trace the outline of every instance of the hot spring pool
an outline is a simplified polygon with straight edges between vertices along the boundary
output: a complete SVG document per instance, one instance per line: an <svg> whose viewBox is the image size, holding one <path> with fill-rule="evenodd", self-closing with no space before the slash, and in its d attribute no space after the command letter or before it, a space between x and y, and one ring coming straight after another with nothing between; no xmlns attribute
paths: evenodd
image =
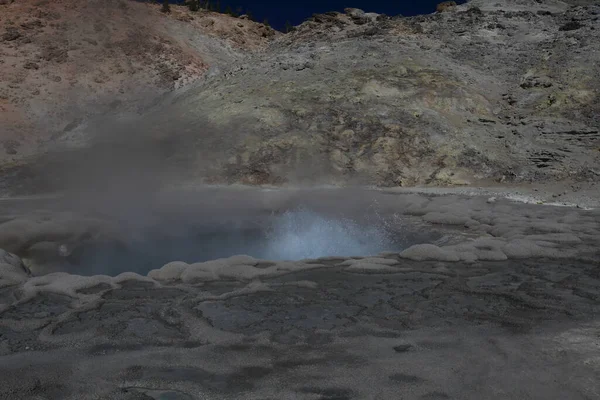
<svg viewBox="0 0 600 400"><path fill-rule="evenodd" d="M87 240L80 243L63 245L61 256L40 268L32 268L35 274L61 271L83 275L117 275L123 272L133 272L144 274L171 261L200 262L243 254L266 260L298 260L334 256L347 257L376 255L385 251L399 252L412 244L431 239L431 234L426 235L405 229L395 221L371 218L356 219L332 216L306 208L299 208L260 216L241 222L235 220L204 224L190 220L185 226L178 225L175 230L169 223L159 222L127 236L128 240Z"/></svg>

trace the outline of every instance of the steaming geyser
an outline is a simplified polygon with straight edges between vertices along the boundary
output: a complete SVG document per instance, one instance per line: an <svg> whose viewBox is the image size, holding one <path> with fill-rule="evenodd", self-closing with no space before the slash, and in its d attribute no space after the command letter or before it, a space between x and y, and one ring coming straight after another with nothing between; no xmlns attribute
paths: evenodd
<svg viewBox="0 0 600 400"><path fill-rule="evenodd" d="M386 222L380 218L359 222L354 219L321 213L300 206L277 214L273 213L257 216L250 222L237 220L211 225L211 221L188 222L189 226L173 230L168 222L159 222L150 227L136 228L127 241L87 241L67 252L64 245L59 246L60 260L43 268L47 272L60 270L83 275L102 274L115 275L128 271L144 274L171 261L200 262L243 254L266 260L297 260L330 256L364 256L375 255L385 251L401 251L406 245L404 237L392 231Z"/></svg>
<svg viewBox="0 0 600 400"><path fill-rule="evenodd" d="M385 252L400 252L413 244L430 243L444 235L440 230L421 226L415 217L400 212L424 201L421 197L407 197L409 203L399 201L399 197L375 191L343 189L283 190L266 190L243 188L208 188L189 190L166 191L150 200L133 197L109 199L103 197L101 201L82 201L81 197L58 199L53 202L47 201L38 212L27 214L4 224L0 237L4 242L7 250L19 255L37 276L55 272L65 272L81 275L117 275L124 272L135 272L143 275L172 261L183 261L189 264L246 254L257 259L293 261L333 256L338 257L372 256Z"/></svg>
<svg viewBox="0 0 600 400"><path fill-rule="evenodd" d="M267 239L266 248L261 256L266 259L281 260L296 260L329 256L348 256L373 255L388 250L398 250L398 243L394 243L390 234L382 224L363 226L350 219L336 219L328 218L306 209L287 211L277 218L271 229L267 233Z"/></svg>

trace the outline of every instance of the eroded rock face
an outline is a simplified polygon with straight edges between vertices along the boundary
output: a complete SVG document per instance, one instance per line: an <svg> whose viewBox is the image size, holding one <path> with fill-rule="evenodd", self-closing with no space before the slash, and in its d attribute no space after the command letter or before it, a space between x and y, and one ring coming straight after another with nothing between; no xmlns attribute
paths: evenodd
<svg viewBox="0 0 600 400"><path fill-rule="evenodd" d="M503 2L493 7L476 1L452 8L456 11L409 18L372 18L365 22L367 14L357 9L317 16L272 44L269 51L227 75L191 91L159 117L169 119L168 123L199 132L203 129L193 121L200 114L216 125L227 126L232 118L244 122L227 137L234 150L218 158L219 147L210 148L218 167L207 173L215 181L261 184L319 180L338 183L359 182L387 186L408 186L418 184L460 184L480 181L521 182L570 178L587 180L599 161L598 76L597 60L598 6L570 7L563 3L544 4ZM570 32L560 28L573 18L583 26Z"/></svg>

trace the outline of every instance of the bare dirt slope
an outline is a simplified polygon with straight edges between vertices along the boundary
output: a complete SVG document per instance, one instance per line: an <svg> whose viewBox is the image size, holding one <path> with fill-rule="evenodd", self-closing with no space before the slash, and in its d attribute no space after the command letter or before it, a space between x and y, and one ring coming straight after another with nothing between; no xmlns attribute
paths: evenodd
<svg viewBox="0 0 600 400"><path fill-rule="evenodd" d="M203 11L192 13L185 7L173 6L170 14L161 13L159 4L120 0L86 1L62 0L55 1L20 0L12 2L4 1L0 8L0 161L10 161L38 153L51 144L72 145L76 140L69 132L89 129L87 122L92 117L106 113L137 112L152 103L161 94L182 88L199 79L211 68L241 60L250 51L261 47L275 32L261 24Z"/></svg>

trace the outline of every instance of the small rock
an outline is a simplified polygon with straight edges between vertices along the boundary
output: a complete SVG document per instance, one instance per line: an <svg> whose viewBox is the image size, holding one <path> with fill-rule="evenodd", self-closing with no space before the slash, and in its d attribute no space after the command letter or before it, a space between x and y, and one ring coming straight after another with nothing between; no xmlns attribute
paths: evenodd
<svg viewBox="0 0 600 400"><path fill-rule="evenodd" d="M89 38L83 38L84 41L90 44L95 46L99 44L98 43L96 40Z"/></svg>
<svg viewBox="0 0 600 400"><path fill-rule="evenodd" d="M58 63L61 63L66 61L68 57L68 53L67 49L54 46L49 46L42 49L42 53L41 56L44 60L49 61L54 61Z"/></svg>
<svg viewBox="0 0 600 400"><path fill-rule="evenodd" d="M43 27L41 20L37 19L36 20L28 21L21 24L21 27L25 29L30 29L39 28Z"/></svg>
<svg viewBox="0 0 600 400"><path fill-rule="evenodd" d="M413 346L410 344L403 344L396 346L393 348L395 352L402 353L408 351Z"/></svg>
<svg viewBox="0 0 600 400"><path fill-rule="evenodd" d="M476 6L472 6L474 7L470 7L467 11L468 14L475 15L483 15L483 14L482 10L478 7Z"/></svg>
<svg viewBox="0 0 600 400"><path fill-rule="evenodd" d="M496 202L497 201L497 197L491 197L487 199L487 203L490 204L492 204Z"/></svg>
<svg viewBox="0 0 600 400"><path fill-rule="evenodd" d="M563 25L559 28L559 31L571 31L579 29L583 27L584 26L577 21L570 21Z"/></svg>
<svg viewBox="0 0 600 400"><path fill-rule="evenodd" d="M33 62L26 62L23 67L26 69L33 69L37 70L39 69L39 65Z"/></svg>
<svg viewBox="0 0 600 400"><path fill-rule="evenodd" d="M8 27L2 37L3 41L13 41L21 37L21 35L17 28L12 27Z"/></svg>
<svg viewBox="0 0 600 400"><path fill-rule="evenodd" d="M553 86L552 81L547 77L543 77L530 75L522 78L521 82L520 84L521 88L528 89L534 87L541 87L548 88Z"/></svg>

